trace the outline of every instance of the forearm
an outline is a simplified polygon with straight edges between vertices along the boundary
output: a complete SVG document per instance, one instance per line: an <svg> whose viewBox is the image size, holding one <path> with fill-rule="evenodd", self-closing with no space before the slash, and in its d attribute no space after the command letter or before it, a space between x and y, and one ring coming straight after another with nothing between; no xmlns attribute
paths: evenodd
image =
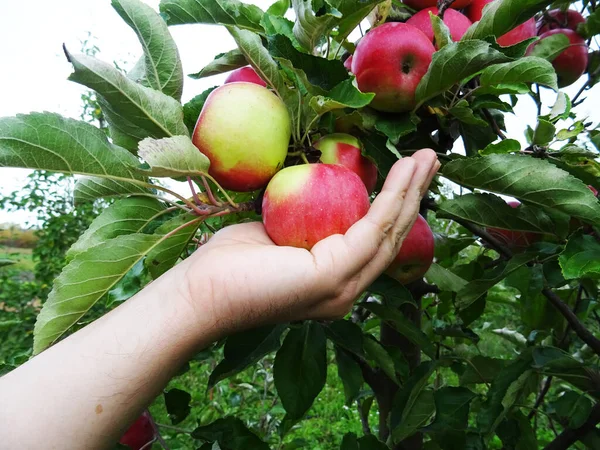
<svg viewBox="0 0 600 450"><path fill-rule="evenodd" d="M208 315L198 321L198 308L202 309L202 300L198 298L194 309L178 290L179 279L168 274L143 291L100 319L42 353L0 380L0 442L8 448L25 448L96 449L105 448L116 442L121 434L162 389L194 352L218 337L212 318Z"/></svg>

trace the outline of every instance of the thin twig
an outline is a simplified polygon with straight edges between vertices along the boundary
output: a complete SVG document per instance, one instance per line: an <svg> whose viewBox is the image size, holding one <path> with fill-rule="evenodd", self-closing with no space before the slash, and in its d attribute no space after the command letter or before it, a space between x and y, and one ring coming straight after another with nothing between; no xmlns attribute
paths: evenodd
<svg viewBox="0 0 600 450"><path fill-rule="evenodd" d="M546 379L544 384L541 390L531 411L528 416L528 419L531 420L536 414L538 409L542 404L545 398L545 397L549 390L552 382L552 376L548 376Z"/></svg>
<svg viewBox="0 0 600 450"><path fill-rule="evenodd" d="M596 425L600 422L600 402L594 406L585 423L580 427L576 429L567 428L549 444L543 450L567 450L578 440L595 429Z"/></svg>

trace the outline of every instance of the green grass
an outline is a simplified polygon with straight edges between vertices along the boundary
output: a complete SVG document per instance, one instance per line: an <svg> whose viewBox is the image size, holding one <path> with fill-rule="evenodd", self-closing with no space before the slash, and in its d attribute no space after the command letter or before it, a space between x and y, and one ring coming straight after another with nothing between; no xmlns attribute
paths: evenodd
<svg viewBox="0 0 600 450"><path fill-rule="evenodd" d="M35 265L32 259L32 249L26 248L21 248L9 247L0 245L0 259L10 259L18 262L12 267L19 270L29 272L33 272Z"/></svg>

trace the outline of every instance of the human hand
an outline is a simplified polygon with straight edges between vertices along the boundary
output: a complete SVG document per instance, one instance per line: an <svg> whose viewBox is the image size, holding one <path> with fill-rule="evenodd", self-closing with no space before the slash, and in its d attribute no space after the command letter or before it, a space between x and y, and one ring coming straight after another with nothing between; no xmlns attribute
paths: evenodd
<svg viewBox="0 0 600 450"><path fill-rule="evenodd" d="M345 235L333 235L319 242L310 250L276 246L268 236L262 223L249 223L230 226L220 231L208 242L177 268L184 271L188 300L204 323L208 314L212 315L212 321L219 334L226 334L240 329L267 323L309 319L330 319L342 317L349 312L355 300L389 265L397 254L404 239L417 217L420 201L440 165L433 150L422 150L409 157L398 161L391 170L382 190L373 203L367 215L349 229Z"/></svg>

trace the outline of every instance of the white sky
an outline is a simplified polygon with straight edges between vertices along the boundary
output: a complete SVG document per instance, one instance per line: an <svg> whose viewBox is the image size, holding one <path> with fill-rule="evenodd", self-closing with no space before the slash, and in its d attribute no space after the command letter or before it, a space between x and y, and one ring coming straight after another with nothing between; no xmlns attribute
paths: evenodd
<svg viewBox="0 0 600 450"><path fill-rule="evenodd" d="M96 57L109 62L115 61L133 63L141 56L141 49L134 33L120 18L110 5L110 0L27 0L13 1L1 0L0 31L0 117L35 111L53 111L69 117L79 118L82 103L79 96L86 90L78 84L66 80L72 68L65 58L61 47L64 41L70 51L77 52L81 47L80 41L91 32L100 51ZM194 73L211 61L216 54L230 50L235 47L235 43L224 28L216 26L196 25L170 27L179 48L185 74ZM523 132L527 125L535 126L535 111L531 100L523 99L517 111L517 117L509 114L506 118L509 136L522 140ZM0 168L0 194L11 192L23 185L27 170ZM187 101L208 87L220 84L225 76L221 75L201 80L185 79L183 100ZM600 123L600 111L592 111L592 105L600 105L600 90L595 90L593 99L584 104L580 113ZM25 213L8 213L0 210L0 222L24 223L31 217ZM265 10L273 0L253 0L245 3L253 3ZM143 0L158 11L159 0ZM572 96L581 84L576 84L565 91Z"/></svg>

